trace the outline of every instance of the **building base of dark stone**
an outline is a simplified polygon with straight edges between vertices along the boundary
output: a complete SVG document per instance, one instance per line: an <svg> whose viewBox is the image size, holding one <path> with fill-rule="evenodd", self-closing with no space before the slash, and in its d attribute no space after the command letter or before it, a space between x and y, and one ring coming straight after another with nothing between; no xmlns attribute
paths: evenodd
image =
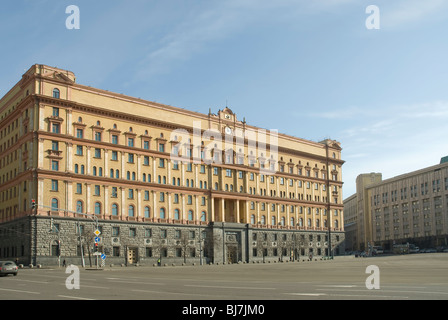
<svg viewBox="0 0 448 320"><path fill-rule="evenodd" d="M100 220L39 216L30 216L0 224L0 259L14 260L23 265L62 266L72 264L88 267L119 265L186 265L276 262L283 261L298 261L323 258L344 253L344 232L323 230L301 230L282 227L274 228L235 223L212 222L207 224L181 224L154 222L155 223ZM97 237L93 232L98 229L102 233ZM100 255L105 254L104 262ZM332 250L328 249L331 244Z"/></svg>

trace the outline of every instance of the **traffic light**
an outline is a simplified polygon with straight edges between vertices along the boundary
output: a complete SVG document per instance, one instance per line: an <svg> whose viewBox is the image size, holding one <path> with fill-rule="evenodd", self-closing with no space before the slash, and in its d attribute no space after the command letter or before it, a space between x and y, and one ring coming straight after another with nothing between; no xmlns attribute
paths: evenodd
<svg viewBox="0 0 448 320"><path fill-rule="evenodd" d="M94 252L98 252L98 243L95 243L94 246Z"/></svg>
<svg viewBox="0 0 448 320"><path fill-rule="evenodd" d="M31 201L31 207L32 209L36 209L37 207L36 201L37 200L33 199Z"/></svg>

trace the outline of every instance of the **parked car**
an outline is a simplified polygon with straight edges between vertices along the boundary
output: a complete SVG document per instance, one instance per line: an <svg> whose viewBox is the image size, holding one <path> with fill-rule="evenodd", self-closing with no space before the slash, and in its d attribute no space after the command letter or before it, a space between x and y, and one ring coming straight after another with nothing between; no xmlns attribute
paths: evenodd
<svg viewBox="0 0 448 320"><path fill-rule="evenodd" d="M0 261L0 276L7 276L8 274L12 274L15 276L17 276L18 272L18 266L12 261Z"/></svg>

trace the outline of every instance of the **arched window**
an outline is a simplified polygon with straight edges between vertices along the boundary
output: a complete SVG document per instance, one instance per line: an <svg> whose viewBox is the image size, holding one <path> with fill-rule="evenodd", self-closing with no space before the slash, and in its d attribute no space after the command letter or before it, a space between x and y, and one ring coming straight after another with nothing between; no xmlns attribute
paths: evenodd
<svg viewBox="0 0 448 320"><path fill-rule="evenodd" d="M81 165L81 174L85 174L85 166L83 165Z"/></svg>
<svg viewBox="0 0 448 320"><path fill-rule="evenodd" d="M54 198L53 198L51 202L51 210L54 211L58 211L59 206L58 201L58 199Z"/></svg>
<svg viewBox="0 0 448 320"><path fill-rule="evenodd" d="M112 215L114 216L118 216L118 211L119 209L117 204L112 204Z"/></svg>
<svg viewBox="0 0 448 320"><path fill-rule="evenodd" d="M79 168L78 164L75 164L75 166L74 170L75 174L78 174L79 170Z"/></svg>
<svg viewBox="0 0 448 320"><path fill-rule="evenodd" d="M95 204L95 208L94 210L95 214L100 215L101 213L101 204L100 202L96 202Z"/></svg>
<svg viewBox="0 0 448 320"><path fill-rule="evenodd" d="M266 224L266 220L264 215L262 215L261 218L261 224L264 225Z"/></svg>
<svg viewBox="0 0 448 320"><path fill-rule="evenodd" d="M252 214L250 220L251 224L255 224L255 215Z"/></svg>
<svg viewBox="0 0 448 320"><path fill-rule="evenodd" d="M180 218L180 214L179 209L175 209L174 212L174 218L175 220L179 220Z"/></svg>
<svg viewBox="0 0 448 320"><path fill-rule="evenodd" d="M201 221L204 222L206 221L206 213L207 212L203 211L201 213Z"/></svg>
<svg viewBox="0 0 448 320"><path fill-rule="evenodd" d="M165 208L160 208L160 217L161 219L165 219L166 218L165 215Z"/></svg>
<svg viewBox="0 0 448 320"><path fill-rule="evenodd" d="M146 218L150 218L150 209L147 205L144 209L144 217Z"/></svg>
<svg viewBox="0 0 448 320"><path fill-rule="evenodd" d="M53 91L53 98L55 98L59 99L60 97L60 90L56 88L54 88Z"/></svg>
<svg viewBox="0 0 448 320"><path fill-rule="evenodd" d="M134 217L134 207L133 205L129 205L128 210L128 216L130 217Z"/></svg>
<svg viewBox="0 0 448 320"><path fill-rule="evenodd" d="M188 212L188 219L189 221L193 221L193 212L194 211L190 210Z"/></svg>
<svg viewBox="0 0 448 320"><path fill-rule="evenodd" d="M118 179L119 179L119 171L120 170L116 169L115 174L115 178Z"/></svg>
<svg viewBox="0 0 448 320"><path fill-rule="evenodd" d="M294 226L294 222L295 222L293 217L291 217L290 220L290 226Z"/></svg>
<svg viewBox="0 0 448 320"><path fill-rule="evenodd" d="M281 217L281 221L280 224L281 222L281 226L285 226L285 217Z"/></svg>
<svg viewBox="0 0 448 320"><path fill-rule="evenodd" d="M275 216L272 216L271 219L271 225L274 225L272 226L276 225L276 220Z"/></svg>
<svg viewBox="0 0 448 320"><path fill-rule="evenodd" d="M315 223L317 228L321 227L320 226L320 220L318 219L316 219Z"/></svg>
<svg viewBox="0 0 448 320"><path fill-rule="evenodd" d="M300 218L299 221L299 227L303 227L303 218Z"/></svg>
<svg viewBox="0 0 448 320"><path fill-rule="evenodd" d="M310 227L312 226L312 223L310 218L308 218L308 221L307 226Z"/></svg>
<svg viewBox="0 0 448 320"><path fill-rule="evenodd" d="M76 212L79 213L83 213L83 202L79 200L76 203Z"/></svg>
<svg viewBox="0 0 448 320"><path fill-rule="evenodd" d="M97 167L95 166L93 166L93 176L97 176Z"/></svg>
<svg viewBox="0 0 448 320"><path fill-rule="evenodd" d="M335 220L334 223L334 228L339 228L338 224L338 220Z"/></svg>

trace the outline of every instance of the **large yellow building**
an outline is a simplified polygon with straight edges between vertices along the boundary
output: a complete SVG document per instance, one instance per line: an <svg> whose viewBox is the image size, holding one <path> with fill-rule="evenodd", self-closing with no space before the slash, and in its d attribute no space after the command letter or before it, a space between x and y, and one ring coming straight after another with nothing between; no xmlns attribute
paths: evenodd
<svg viewBox="0 0 448 320"><path fill-rule="evenodd" d="M290 258L295 259L302 255L329 255L328 246L337 252L344 239L342 194L341 147L337 141L327 140L318 143L251 126L240 120L228 107L215 113L203 114L77 84L74 73L43 65L33 65L0 101L0 258L17 258L25 263L54 263L63 257L78 263L92 253L96 228L100 231L98 250L106 254L108 263L152 263L160 258L175 263L186 261L215 263Z"/></svg>

